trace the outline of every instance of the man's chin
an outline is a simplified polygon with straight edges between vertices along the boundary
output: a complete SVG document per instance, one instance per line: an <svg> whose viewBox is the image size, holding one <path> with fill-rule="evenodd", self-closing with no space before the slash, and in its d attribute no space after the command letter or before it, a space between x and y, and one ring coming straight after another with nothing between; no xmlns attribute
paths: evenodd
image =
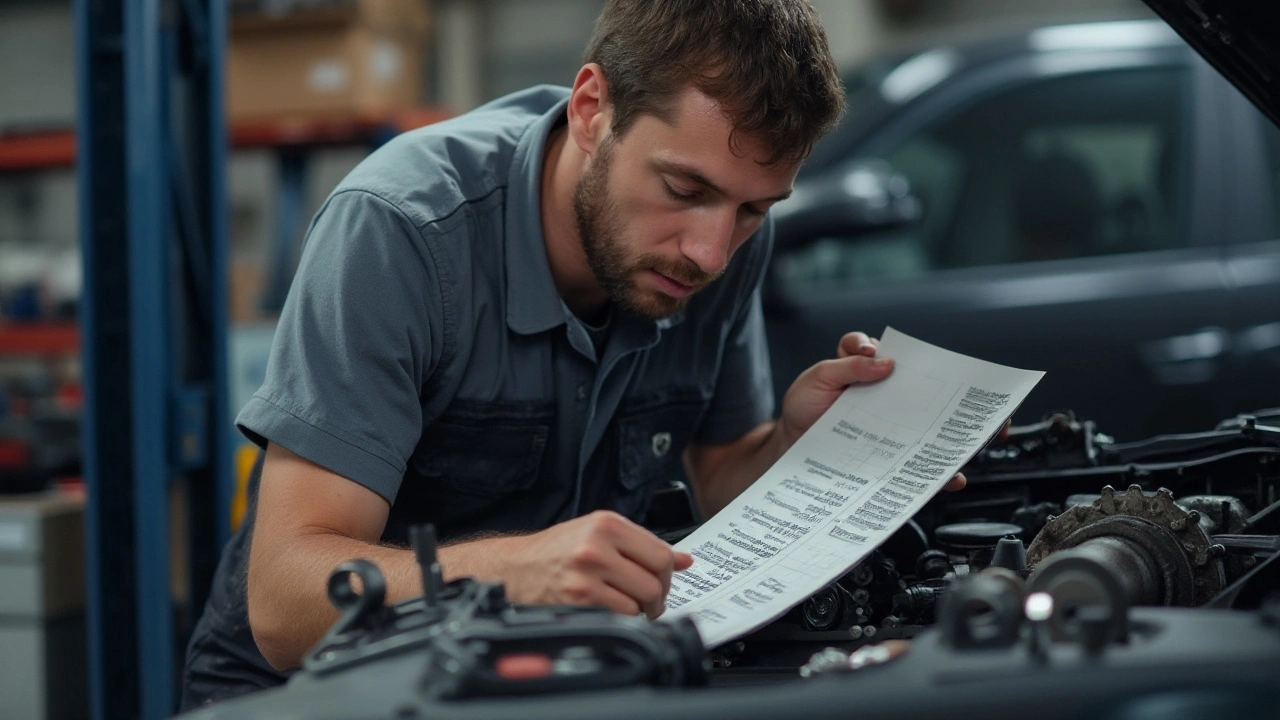
<svg viewBox="0 0 1280 720"><path fill-rule="evenodd" d="M633 290L626 298L620 299L619 304L623 309L632 314L646 319L656 321L671 317L687 306L691 297L676 298L657 292L641 292Z"/></svg>

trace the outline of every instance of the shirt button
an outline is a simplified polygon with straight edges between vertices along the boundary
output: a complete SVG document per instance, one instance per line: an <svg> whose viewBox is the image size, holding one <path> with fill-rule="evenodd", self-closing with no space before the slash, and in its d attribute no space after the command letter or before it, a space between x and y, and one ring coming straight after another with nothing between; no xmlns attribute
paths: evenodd
<svg viewBox="0 0 1280 720"><path fill-rule="evenodd" d="M576 396L579 401L585 400L587 394L585 385L580 384L576 390Z"/></svg>

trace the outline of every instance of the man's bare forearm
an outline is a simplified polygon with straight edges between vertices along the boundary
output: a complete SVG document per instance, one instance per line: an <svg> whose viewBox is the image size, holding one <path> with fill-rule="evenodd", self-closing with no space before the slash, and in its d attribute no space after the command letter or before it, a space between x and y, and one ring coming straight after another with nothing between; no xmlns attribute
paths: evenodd
<svg viewBox="0 0 1280 720"><path fill-rule="evenodd" d="M732 443L706 449L700 462L691 462L690 471L693 476L698 505L704 517L710 517L732 501L764 473L793 444L794 438L787 437L778 421L769 421L759 425Z"/></svg>
<svg viewBox="0 0 1280 720"><path fill-rule="evenodd" d="M255 640L266 659L277 669L299 667L303 655L314 646L339 617L327 597L327 578L340 563L357 558L369 560L379 567L387 583L386 603L390 604L423 594L421 572L411 550L401 547L372 544L334 533L315 533L299 538L288 548L272 553L261 569L252 566L249 579L250 621ZM438 555L446 581L465 576L495 581L501 578L504 537L493 537L440 548Z"/></svg>

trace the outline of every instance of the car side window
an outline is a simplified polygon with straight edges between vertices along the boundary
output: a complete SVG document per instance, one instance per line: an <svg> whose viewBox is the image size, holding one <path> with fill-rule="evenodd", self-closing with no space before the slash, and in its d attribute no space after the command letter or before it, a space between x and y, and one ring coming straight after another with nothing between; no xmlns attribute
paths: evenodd
<svg viewBox="0 0 1280 720"><path fill-rule="evenodd" d="M1034 82L967 104L920 131L890 144L864 149L861 154L883 158L909 179L925 210L922 220L911 227L855 238L825 238L778 258L777 273L782 286L800 289L873 286L917 279L942 270L1166 249L1185 244L1177 216L1183 161L1188 156L1185 118L1188 76L1181 68L1095 72Z"/></svg>

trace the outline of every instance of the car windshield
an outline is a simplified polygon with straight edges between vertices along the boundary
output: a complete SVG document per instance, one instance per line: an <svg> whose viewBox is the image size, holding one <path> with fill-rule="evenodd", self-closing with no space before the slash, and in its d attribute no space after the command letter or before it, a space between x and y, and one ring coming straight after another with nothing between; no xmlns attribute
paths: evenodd
<svg viewBox="0 0 1280 720"><path fill-rule="evenodd" d="M900 52L872 59L846 72L842 76L851 113L873 102L882 101L898 104L908 101L938 84L952 75L959 65L959 52L949 47L938 47L918 52Z"/></svg>
<svg viewBox="0 0 1280 720"><path fill-rule="evenodd" d="M901 52L879 56L845 70L840 74L846 95L846 112L839 126L817 144L806 166L805 173L825 166L828 161L843 156L850 129L855 126L863 115L877 107L906 102L944 79L953 72L958 63L956 52L948 49L937 49L920 52Z"/></svg>
<svg viewBox="0 0 1280 720"><path fill-rule="evenodd" d="M873 104L884 100L879 91L886 78L891 76L895 70L914 56L907 54L898 54L893 56L879 57L844 71L841 77L846 93L847 117L851 117Z"/></svg>

